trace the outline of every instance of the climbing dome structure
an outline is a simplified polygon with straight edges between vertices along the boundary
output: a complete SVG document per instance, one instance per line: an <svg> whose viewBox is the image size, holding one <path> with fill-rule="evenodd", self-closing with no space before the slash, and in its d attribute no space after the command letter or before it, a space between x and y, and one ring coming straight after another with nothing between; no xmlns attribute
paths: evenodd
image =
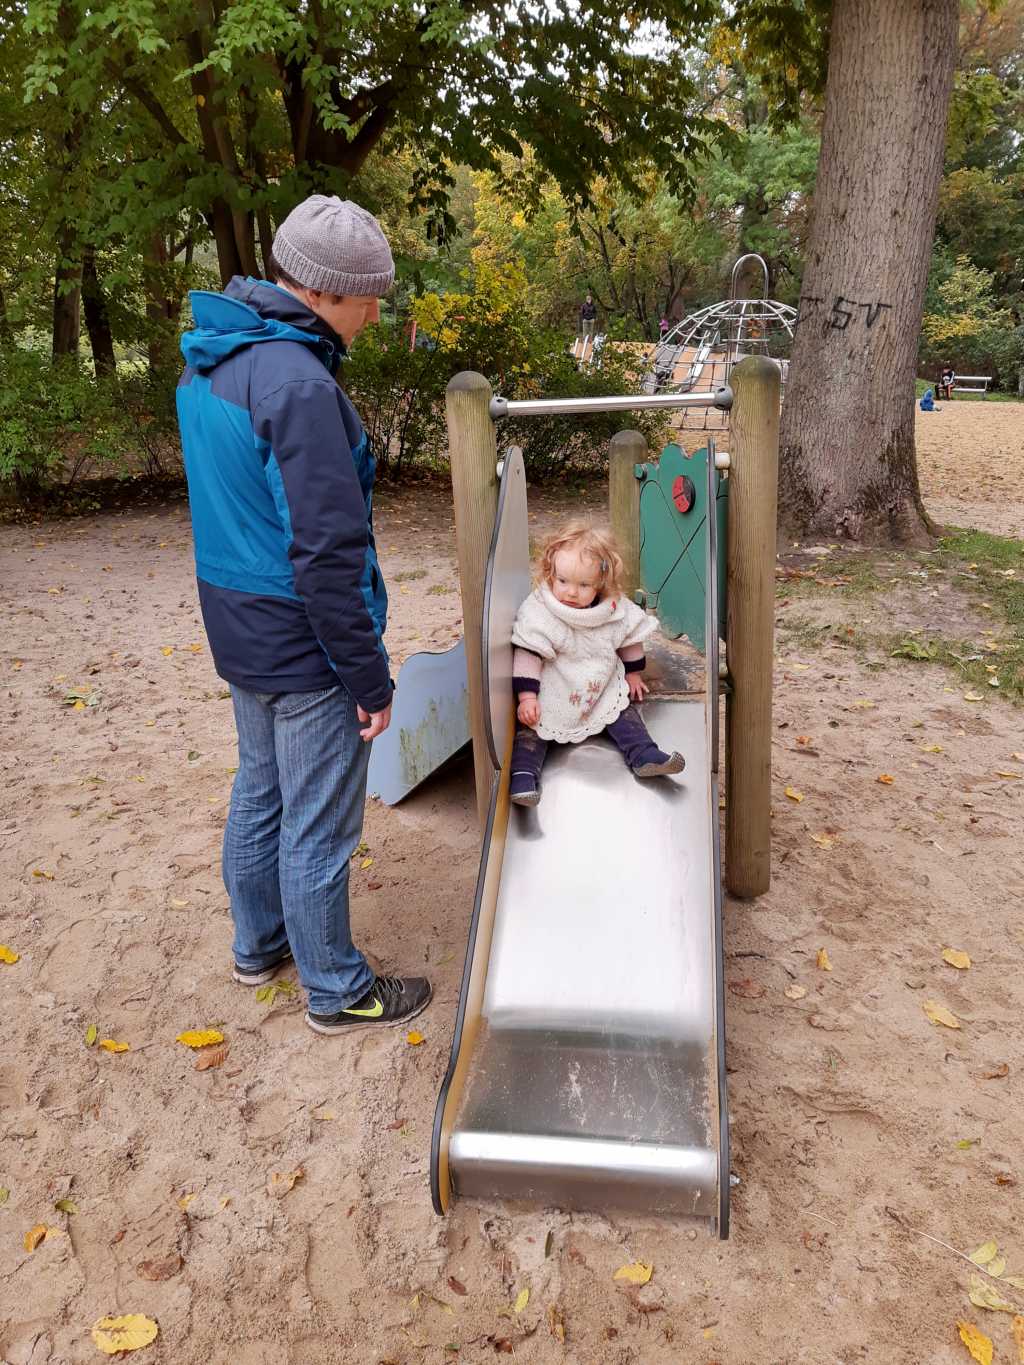
<svg viewBox="0 0 1024 1365"><path fill-rule="evenodd" d="M704 308L682 320L644 355L642 393L708 391L726 384L734 364L751 354L766 355L781 362L784 387L797 312L793 307L767 298L768 272L764 258L752 253L737 259L732 272L730 298ZM727 425L727 414L716 409L680 409L680 427L722 429ZM763 278L762 298L736 296L742 280L749 279L753 268L760 267Z"/></svg>

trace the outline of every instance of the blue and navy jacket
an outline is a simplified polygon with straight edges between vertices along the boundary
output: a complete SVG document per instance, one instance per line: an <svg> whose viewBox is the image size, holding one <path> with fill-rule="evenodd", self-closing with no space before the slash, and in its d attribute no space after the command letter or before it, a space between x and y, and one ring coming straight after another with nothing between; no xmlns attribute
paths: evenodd
<svg viewBox="0 0 1024 1365"><path fill-rule="evenodd" d="M297 298L274 284L235 277L222 294L195 290L191 295L195 327L181 338L186 367L177 386L177 407L191 507L200 604L217 671L228 682L258 692L314 691L342 683L366 711L380 711L391 702L391 681L383 642L388 600L375 553L371 504L375 463L358 415L334 378L345 347L335 333Z"/></svg>

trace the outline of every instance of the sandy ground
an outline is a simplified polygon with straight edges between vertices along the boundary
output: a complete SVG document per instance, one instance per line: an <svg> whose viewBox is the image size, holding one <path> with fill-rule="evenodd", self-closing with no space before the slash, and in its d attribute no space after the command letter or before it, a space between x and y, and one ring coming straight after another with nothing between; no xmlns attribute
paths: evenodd
<svg viewBox="0 0 1024 1365"><path fill-rule="evenodd" d="M230 920L219 873L219 844L235 756L230 708L204 642L192 575L187 507L181 501L151 510L2 529L5 720L0 845L0 940L21 956L1 969L5 1041L0 1089L0 1359L11 1365L99 1360L89 1329L103 1313L144 1313L159 1322L159 1339L132 1359L168 1365L399 1365L493 1358L608 1365L951 1365L968 1360L954 1323L975 1320L996 1341L997 1361L1015 1360L1008 1315L970 1307L969 1266L930 1237L967 1252L992 1237L1024 1277L1019 1188L1024 1148L1021 783L997 774L1023 770L1021 714L994 695L972 704L949 672L825 645L808 654L782 643L776 664L774 886L759 902L727 904L727 1037L734 1168L733 1237L724 1245L682 1222L457 1204L446 1221L432 1214L427 1181L430 1123L450 1041L479 848L468 765L462 764L394 810L371 802L352 906L357 937L386 968L430 973L437 989L416 1048L398 1031L325 1041L304 1028L299 996L263 1002L228 980ZM930 507L943 520L1021 533L1024 411L1019 405L955 405L922 422L922 474ZM393 604L390 642L395 658L458 636L451 516L444 491L415 484L381 493L378 525ZM909 622L952 611L960 634L976 627L966 606L904 578L881 603ZM230 1046L223 1065L200 1071L176 1034L216 1024ZM636 1258L653 1263L651 1283L637 1291L611 1277ZM866 610L858 599L835 599L835 622L855 632ZM131 1049L116 1055L84 1044L91 1025ZM538 530L566 503L548 495L533 503ZM928 1022L926 1000L953 1011L959 1030ZM282 1198L267 1190L273 1175L304 1172ZM946 946L970 953L967 972L942 962ZM22 1239L38 1223L50 1230L32 1253ZM82 710L63 703L69 688L89 689ZM1024 1313L1024 1292L1003 1290Z"/></svg>

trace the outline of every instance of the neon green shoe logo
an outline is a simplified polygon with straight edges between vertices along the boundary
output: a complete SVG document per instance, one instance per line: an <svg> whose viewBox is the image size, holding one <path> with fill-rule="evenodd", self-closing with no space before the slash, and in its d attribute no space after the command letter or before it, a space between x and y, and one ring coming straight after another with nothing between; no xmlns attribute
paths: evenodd
<svg viewBox="0 0 1024 1365"><path fill-rule="evenodd" d="M378 1018L382 1016L383 1012L383 1005L379 998L374 997L374 1002L372 1008L364 1009L356 1009L352 1008L346 1009L342 1012L358 1016L372 1018Z"/></svg>

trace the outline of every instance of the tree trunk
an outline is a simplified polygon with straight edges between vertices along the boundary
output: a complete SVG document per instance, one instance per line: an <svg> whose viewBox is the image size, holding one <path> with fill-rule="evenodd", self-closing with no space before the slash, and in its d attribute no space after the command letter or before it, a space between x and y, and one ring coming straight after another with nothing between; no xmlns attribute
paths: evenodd
<svg viewBox="0 0 1024 1365"><path fill-rule="evenodd" d="M145 285L148 328L148 356L150 372L152 376L166 376L175 370L180 363L177 346L181 299L169 286L171 264L166 241L162 233L156 232L149 235L143 255L143 276Z"/></svg>
<svg viewBox="0 0 1024 1365"><path fill-rule="evenodd" d="M94 370L97 378L114 373L116 366L111 329L106 299L97 273L94 248L90 246L84 250L82 268L82 305L93 358Z"/></svg>
<svg viewBox="0 0 1024 1365"><path fill-rule="evenodd" d="M58 236L53 299L52 354L54 359L78 353L80 330L81 275L81 261L76 258L76 233L69 223L63 223Z"/></svg>
<svg viewBox="0 0 1024 1365"><path fill-rule="evenodd" d="M6 299L2 284L0 282L0 349L10 349L14 344L14 334L8 314Z"/></svg>
<svg viewBox="0 0 1024 1365"><path fill-rule="evenodd" d="M919 492L914 442L915 364L943 160L947 114L958 38L959 0L834 0L824 120L812 226L782 420L779 506L781 526L799 535L894 543L924 543L929 528Z"/></svg>

